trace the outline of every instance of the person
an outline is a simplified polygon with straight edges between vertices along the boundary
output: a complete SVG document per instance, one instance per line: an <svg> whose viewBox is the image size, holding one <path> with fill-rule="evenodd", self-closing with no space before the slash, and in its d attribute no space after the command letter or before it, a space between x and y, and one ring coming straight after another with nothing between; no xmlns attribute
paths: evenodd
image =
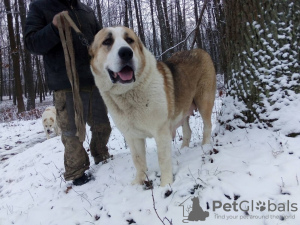
<svg viewBox="0 0 300 225"><path fill-rule="evenodd" d="M25 33L25 46L33 54L43 55L46 79L49 89L54 91L55 107L57 111L57 120L62 132L61 138L65 148L64 157L64 162L65 170L64 177L66 181L73 180L73 185L81 185L86 183L91 180L91 175L86 172L89 168L90 164L88 155L79 139L76 135L76 131L73 95L70 82L67 76L63 48L60 40L57 22L62 11L68 11L69 15L84 35L90 45L95 35L100 29L99 24L92 9L78 0L36 0L30 4L29 10L26 18ZM110 157L106 146L111 132L111 129L106 108L98 90L95 85L93 76L90 69L90 60L88 52L88 48L82 41L76 33L72 29L72 36L75 55L75 60L77 72L79 77L80 95L82 101L84 122L87 122L90 127L92 135L90 142L90 151L96 165Z"/></svg>

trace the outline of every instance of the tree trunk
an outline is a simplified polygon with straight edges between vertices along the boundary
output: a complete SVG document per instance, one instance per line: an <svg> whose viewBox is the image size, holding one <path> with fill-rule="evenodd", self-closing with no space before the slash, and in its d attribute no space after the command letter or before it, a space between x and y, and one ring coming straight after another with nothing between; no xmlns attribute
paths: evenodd
<svg viewBox="0 0 300 225"><path fill-rule="evenodd" d="M110 0L107 0L108 8L107 12L108 10L108 26L111 26L111 22L110 9Z"/></svg>
<svg viewBox="0 0 300 225"><path fill-rule="evenodd" d="M139 12L139 8L137 2L137 0L134 0L135 11L136 13L136 17L138 28L138 30L139 36L143 44L144 43L145 45L145 41L144 30L142 28L142 23L141 25L142 21L140 19Z"/></svg>
<svg viewBox="0 0 300 225"><path fill-rule="evenodd" d="M4 0L5 8L6 8L7 18L8 27L10 44L13 63L14 74L15 82L15 88L17 103L18 109L18 113L25 111L25 107L24 105L22 93L22 89L20 73L20 72L19 49L17 47L15 37L13 25L13 20L11 11L10 0Z"/></svg>
<svg viewBox="0 0 300 225"><path fill-rule="evenodd" d="M145 33L143 19L142 15L141 2L142 1L138 1L139 19L140 17L139 21L140 19L140 24L142 33L142 37L144 40L143 42L146 46L146 42Z"/></svg>
<svg viewBox="0 0 300 225"><path fill-rule="evenodd" d="M166 0L162 0L163 8L164 15L165 21L165 25L167 30L165 31L167 31L166 35L167 33L167 38L169 41L169 45L170 47L174 46L173 41L172 34L171 32L169 19L168 12L167 2ZM171 55L174 52L172 48L169 52Z"/></svg>
<svg viewBox="0 0 300 225"><path fill-rule="evenodd" d="M228 109L224 111L221 121L225 124L227 129L234 129L238 127L249 127L249 124L256 124L261 128L269 128L276 131L280 130L287 135L292 135L285 130L283 124L289 123L289 126L295 128L293 132L300 135L299 117L290 118L289 114L285 115L286 111L286 107L292 107L292 102L297 100L296 96L300 91L300 67L299 63L300 47L299 42L300 38L300 2L289 0L264 0L266 1L254 0L232 1L228 0L225 5L226 19L226 50L222 53L226 53L226 58L228 82L227 96L224 103Z"/></svg>
<svg viewBox="0 0 300 225"><path fill-rule="evenodd" d="M11 69L10 69L12 66L11 62L11 58L10 56L8 60L9 60L8 74L9 72L8 78L9 76L8 81L8 90L9 100L13 99L12 98L11 95L12 97L12 90L11 86L14 86L12 85L13 83L13 79L11 73ZM16 105L15 101L14 104L15 105Z"/></svg>
<svg viewBox="0 0 300 225"><path fill-rule="evenodd" d="M103 27L102 14L100 5L100 1L98 0L96 0L96 5L98 17L99 25L100 25L100 29L104 28Z"/></svg>
<svg viewBox="0 0 300 225"><path fill-rule="evenodd" d="M3 90L4 86L3 82L4 82L3 76L2 65L2 50L0 47L0 101L3 101Z"/></svg>
<svg viewBox="0 0 300 225"><path fill-rule="evenodd" d="M181 9L180 3L179 0L176 0L177 15L178 19L179 38L179 41L181 41L185 39L186 37L186 28L182 14ZM182 49L186 50L187 49L187 45L186 42L182 45ZM198 18L197 16L196 18Z"/></svg>
<svg viewBox="0 0 300 225"><path fill-rule="evenodd" d="M221 1L222 0L214 0L214 14L216 18L216 22L217 30L219 34L218 37L218 41L217 45L218 49L218 57L219 61L220 73L224 73L227 69L226 59L226 55L224 54L222 54L225 50L226 49L225 44L225 36L226 38L225 31L225 22L224 24L225 18L225 14L223 5ZM224 81L226 84L227 79L226 75L225 77L224 75Z"/></svg>
<svg viewBox="0 0 300 225"><path fill-rule="evenodd" d="M200 29L197 29L195 32L197 47L198 48L203 48L202 45L201 37L200 33ZM194 0L194 12L196 21L197 21L199 17L198 12L198 5L197 0Z"/></svg>
<svg viewBox="0 0 300 225"><path fill-rule="evenodd" d="M162 53L164 53L162 56L162 60L165 60L171 56L171 52L169 51L168 51L165 53L164 52L171 47L170 45L170 41L168 38L167 30L165 22L164 15L162 7L161 2L160 0L156 0L156 4L158 16L159 26L160 26L161 40L161 47Z"/></svg>
<svg viewBox="0 0 300 225"><path fill-rule="evenodd" d="M27 111L31 110L35 108L35 99L34 86L33 73L31 65L31 55L27 49L25 47L23 51L24 53L24 74L25 84L26 84L25 88L27 95L27 102L26 109ZM22 0L18 0L19 6L20 15L22 30L24 34L25 29L26 15L26 8L25 1Z"/></svg>
<svg viewBox="0 0 300 225"><path fill-rule="evenodd" d="M125 7L124 11L125 15L124 16L124 25L125 27L129 27L129 23L128 12L128 0L124 0L124 9Z"/></svg>
<svg viewBox="0 0 300 225"><path fill-rule="evenodd" d="M127 0L128 4L129 12L129 24L131 29L133 29L133 14L132 9L131 0Z"/></svg>
<svg viewBox="0 0 300 225"><path fill-rule="evenodd" d="M155 26L154 14L153 1L154 0L150 0L150 4L151 16L152 23L153 37L153 54L156 56L158 53L157 38Z"/></svg>
<svg viewBox="0 0 300 225"><path fill-rule="evenodd" d="M43 85L41 73L40 67L38 62L38 58L36 55L35 58L36 62L37 74L38 81L37 86L38 84L37 88L40 99L40 103L44 102L43 101Z"/></svg>

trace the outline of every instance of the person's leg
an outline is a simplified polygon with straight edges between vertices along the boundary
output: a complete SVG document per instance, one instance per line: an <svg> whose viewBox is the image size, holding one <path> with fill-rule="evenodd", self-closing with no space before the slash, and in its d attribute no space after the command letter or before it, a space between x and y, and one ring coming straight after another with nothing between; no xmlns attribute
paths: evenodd
<svg viewBox="0 0 300 225"><path fill-rule="evenodd" d="M55 92L55 105L57 112L57 121L62 133L61 138L65 148L64 159L65 170L64 177L66 181L70 180L74 180L83 176L85 171L89 168L89 164L90 166L88 155L83 147L83 143L79 141L78 137L76 135L76 127L74 117L75 117L73 99L72 92L70 91L61 90ZM84 104L85 98L88 98L88 94L87 96L81 96ZM86 119L86 113L84 113Z"/></svg>
<svg viewBox="0 0 300 225"><path fill-rule="evenodd" d="M111 131L111 128L107 114L107 111L104 103L98 89L94 86L90 99L90 106L89 117L88 122L91 128L92 135L90 145L90 150L96 164L101 163L99 162L104 161L110 157L107 146Z"/></svg>

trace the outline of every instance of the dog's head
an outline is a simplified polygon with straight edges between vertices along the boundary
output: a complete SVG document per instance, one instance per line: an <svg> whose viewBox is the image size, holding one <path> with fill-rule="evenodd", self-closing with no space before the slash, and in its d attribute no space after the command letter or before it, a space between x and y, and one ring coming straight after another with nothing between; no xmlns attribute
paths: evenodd
<svg viewBox="0 0 300 225"><path fill-rule="evenodd" d="M131 29L124 27L110 27L102 29L95 37L94 41L89 50L91 57L91 69L93 73L97 87L102 91L107 91L109 90L116 93L123 93L132 88L133 87L145 64L144 46L138 37Z"/></svg>
<svg viewBox="0 0 300 225"><path fill-rule="evenodd" d="M55 121L53 117L48 117L43 119L43 124L45 131L49 134L54 127Z"/></svg>

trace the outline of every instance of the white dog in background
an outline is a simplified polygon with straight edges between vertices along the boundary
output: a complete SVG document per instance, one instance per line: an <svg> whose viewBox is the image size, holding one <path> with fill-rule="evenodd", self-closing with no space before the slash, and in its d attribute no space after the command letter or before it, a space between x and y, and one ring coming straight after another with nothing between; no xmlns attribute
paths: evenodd
<svg viewBox="0 0 300 225"><path fill-rule="evenodd" d="M50 137L49 134L51 133L52 129L53 129L56 135L60 135L61 131L57 124L56 117L56 110L54 106L50 106L46 108L42 115L42 121L44 129L47 139L51 138Z"/></svg>

